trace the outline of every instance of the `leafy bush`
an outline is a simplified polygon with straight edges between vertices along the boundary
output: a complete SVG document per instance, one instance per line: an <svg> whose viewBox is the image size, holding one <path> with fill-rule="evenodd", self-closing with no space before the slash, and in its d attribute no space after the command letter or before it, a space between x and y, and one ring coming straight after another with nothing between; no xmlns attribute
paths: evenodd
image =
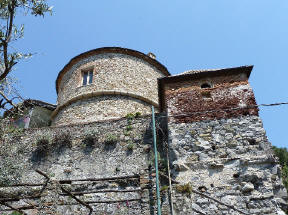
<svg viewBox="0 0 288 215"><path fill-rule="evenodd" d="M273 146L273 149L276 155L279 159L279 161L282 167L283 166L285 165L288 166L288 153L287 148L279 148L275 146Z"/></svg>
<svg viewBox="0 0 288 215"><path fill-rule="evenodd" d="M90 132L86 133L84 137L83 142L86 147L93 147L96 143L98 140L97 135L96 133L92 131L93 132Z"/></svg>
<svg viewBox="0 0 288 215"><path fill-rule="evenodd" d="M37 139L36 145L36 149L33 151L31 159L32 162L40 162L44 160L46 160L45 159L49 153L51 149L50 145L49 144L49 137L41 137Z"/></svg>
<svg viewBox="0 0 288 215"><path fill-rule="evenodd" d="M130 131L128 131L125 129L123 133L125 137L126 136L129 136L130 135Z"/></svg>
<svg viewBox="0 0 288 215"><path fill-rule="evenodd" d="M49 139L44 137L42 138L37 140L36 147L37 145L37 150L41 153L47 155L47 154L49 150Z"/></svg>
<svg viewBox="0 0 288 215"><path fill-rule="evenodd" d="M98 138L96 133L94 132L89 132L84 135L84 139L82 141L83 144L81 145L84 150L85 155L86 154L90 154L93 150L94 149L97 142L98 142Z"/></svg>
<svg viewBox="0 0 288 215"><path fill-rule="evenodd" d="M141 115L141 113L139 112L135 112L137 113L129 113L124 117L127 118L129 120L130 118L130 120L135 118L139 118Z"/></svg>
<svg viewBox="0 0 288 215"><path fill-rule="evenodd" d="M11 215L21 215L23 214L17 211L15 211L10 214Z"/></svg>
<svg viewBox="0 0 288 215"><path fill-rule="evenodd" d="M62 152L66 149L68 148L72 148L72 146L71 135L69 133L63 132L64 133L55 134L54 139L52 144L52 148L55 149L55 150L58 154Z"/></svg>
<svg viewBox="0 0 288 215"><path fill-rule="evenodd" d="M136 112L135 114L135 118L139 118L141 115L141 113L140 112Z"/></svg>
<svg viewBox="0 0 288 215"><path fill-rule="evenodd" d="M161 187L160 192L163 192L169 189L169 186L167 185L165 185Z"/></svg>
<svg viewBox="0 0 288 215"><path fill-rule="evenodd" d="M192 193L192 185L191 187L190 183L186 183L188 184L178 185L176 187L177 192L189 195L193 194Z"/></svg>
<svg viewBox="0 0 288 215"><path fill-rule="evenodd" d="M127 150L132 151L133 151L133 150L135 146L133 143L131 143L127 145Z"/></svg>
<svg viewBox="0 0 288 215"><path fill-rule="evenodd" d="M126 128L127 131L130 131L134 128L130 125L127 125Z"/></svg>
<svg viewBox="0 0 288 215"><path fill-rule="evenodd" d="M283 183L286 188L287 191L288 189L288 153L287 148L279 148L275 146L273 146L273 148L275 155L279 158L279 162L282 167L282 175Z"/></svg>
<svg viewBox="0 0 288 215"><path fill-rule="evenodd" d="M125 117L126 118L129 120L130 119L134 119L135 117L136 116L132 113L128 113Z"/></svg>
<svg viewBox="0 0 288 215"><path fill-rule="evenodd" d="M107 134L105 139L105 143L108 144L115 144L116 143L118 138L116 138L118 137L112 134Z"/></svg>

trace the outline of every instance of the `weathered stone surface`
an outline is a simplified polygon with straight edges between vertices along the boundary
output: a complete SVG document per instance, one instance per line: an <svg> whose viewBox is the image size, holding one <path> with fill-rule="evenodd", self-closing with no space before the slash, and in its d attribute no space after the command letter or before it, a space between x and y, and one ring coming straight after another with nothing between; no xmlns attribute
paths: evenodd
<svg viewBox="0 0 288 215"><path fill-rule="evenodd" d="M143 115L151 114L151 105L140 100L125 96L102 96L100 97L94 97L87 99L80 100L70 105L59 111L53 121L53 125L58 125L76 124L97 121L113 119L117 119L121 117L125 117L127 114L139 112Z"/></svg>
<svg viewBox="0 0 288 215"><path fill-rule="evenodd" d="M219 119L225 118L228 120L231 118L246 115L258 115L258 110L254 96L253 91L248 82L248 76L244 73L237 73L228 75L226 74L213 75L211 71L211 77L205 77L189 76L178 81L176 76L174 81L167 82L164 86L165 100L165 104L168 108L167 109L168 115L179 115L176 117L172 117L168 120L179 123L187 123L197 121ZM198 136L208 141L210 137L204 129L202 134ZM201 88L202 83L209 83L214 87L205 88ZM224 138L231 139L231 132L225 132ZM230 126L228 124L224 131L230 131L234 129ZM247 135L252 134L247 131Z"/></svg>
<svg viewBox="0 0 288 215"><path fill-rule="evenodd" d="M256 214L260 215L281 213L280 205L287 201L287 197L281 194L287 194L279 176L279 167L271 149L271 145L267 140L265 132L262 128L262 123L258 116L243 116L243 117L187 123L175 123L171 120L168 124L169 136L170 156L172 164L172 177L182 184L191 184L192 188L220 201L224 204L220 204L211 199L209 200L201 195L195 194L188 198L184 195L178 195L176 186L174 189L174 206L176 214L199 214L195 210L208 214L242 214L237 211L225 206L224 203L233 206L247 214ZM204 137L213 137L208 140L203 140ZM199 158L199 160L194 159L195 153ZM261 143L264 147L258 147ZM279 198L283 201L281 204Z"/></svg>
<svg viewBox="0 0 288 215"><path fill-rule="evenodd" d="M74 64L65 74L61 80L58 95L58 102L57 107L59 108L67 102L72 100L70 104L57 114L52 124L56 125L74 123L78 118L81 123L85 117L87 122L125 116L124 114L133 112L136 110L142 113L151 113L149 107L152 104L148 104L142 99L158 104L158 95L157 78L166 76L155 67L142 59L128 55L117 53L102 53L85 58ZM88 69L93 69L93 83L82 87L82 72ZM109 92L115 96L107 98L102 92ZM128 94L133 94L134 98L127 98ZM86 98L88 94L90 98L83 101L78 101ZM121 92L127 96L116 95L121 94ZM77 101L72 101L77 97Z"/></svg>
<svg viewBox="0 0 288 215"><path fill-rule="evenodd" d="M155 209L155 171L150 167L151 159L153 163L152 151L146 149L151 149L151 116L132 119L126 119L69 126L40 128L26 130L21 133L7 134L0 145L0 198L20 198L20 200L7 201L12 207L29 207L25 211L28 215L36 214L87 215L89 210L61 191L61 186L74 193L81 193L76 196L91 206L94 210L93 214L149 214ZM36 169L42 170L51 180L43 191L40 198L38 196L46 180L44 176L37 173ZM163 211L169 210L167 194L163 191L162 205ZM0 214L12 211L0 204ZM11 186L19 183L23 184L43 184L32 186ZM80 181L84 179L101 179L94 181ZM129 177L125 179L113 179L113 177ZM127 147L131 144L133 145L132 150ZM125 137L130 137L126 141ZM47 140L48 145L44 145Z"/></svg>
<svg viewBox="0 0 288 215"><path fill-rule="evenodd" d="M254 185L250 182L246 183L244 183L244 186L242 188L242 192L245 193L250 192L254 190Z"/></svg>

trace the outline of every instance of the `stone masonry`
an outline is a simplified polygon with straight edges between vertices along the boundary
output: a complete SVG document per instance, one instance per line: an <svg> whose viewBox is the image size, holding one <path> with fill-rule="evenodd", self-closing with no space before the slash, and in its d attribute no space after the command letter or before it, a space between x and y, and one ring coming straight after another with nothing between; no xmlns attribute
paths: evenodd
<svg viewBox="0 0 288 215"><path fill-rule="evenodd" d="M81 118L86 118L86 122L90 122L98 120L103 120L116 117L120 118L125 116L127 112L132 112L142 106L145 113L151 113L151 104L158 108L158 99L157 78L164 77L169 74L165 67L161 65L156 60L145 55L145 58L138 54L137 55L131 54L120 48L105 48L108 50L104 53L99 53L96 51L74 62L70 63L70 68L59 73L64 75L58 77L57 82L58 102L57 107L52 115L53 119L53 125L68 124L78 120L77 118L81 121ZM106 103L113 99L119 110L122 109L127 111L114 111L113 116L105 117L105 115L109 115L114 109L109 110L109 105L105 107L100 103L108 96L110 97ZM88 70L93 70L93 81L91 85L82 86L82 72ZM90 109L95 109L95 113L102 112L94 118L86 111L81 111L88 102ZM152 64L151 61L156 65L160 65L161 70ZM122 52L120 53L115 53L115 49ZM91 102L92 97L96 103ZM127 96L132 98L134 99L127 99ZM75 116L80 116L80 118Z"/></svg>
<svg viewBox="0 0 288 215"><path fill-rule="evenodd" d="M140 100L126 96L117 96L109 95L111 96L92 97L88 99L80 100L61 110L53 120L53 124L58 125L62 125L83 123L103 120L104 119L116 119L120 116L125 116L130 113L134 113L138 112L144 115L151 114L151 106L148 104Z"/></svg>
<svg viewBox="0 0 288 215"><path fill-rule="evenodd" d="M137 51L116 47L105 47L83 53L73 58L60 72L56 81L56 90L58 95L57 106L37 101L36 103L44 108L51 107L44 120L47 126L52 119L52 126L23 129L15 123L15 119L5 119L8 125L0 127L0 214L10 215L17 212L28 215L88 215L135 215L157 215L155 157L153 142L151 116L151 106L155 106L156 112L157 154L159 162L160 192L162 215L211 215L285 215L284 210L288 211L287 193L281 180L281 169L275 157L258 114L258 109L253 92L248 80L253 67L249 66L224 69L188 71L178 75L171 76L166 68L155 59L155 55L151 53L147 55ZM92 84L82 85L83 74L88 70L93 72Z"/></svg>
<svg viewBox="0 0 288 215"><path fill-rule="evenodd" d="M271 145L268 141L259 116L253 92L248 82L249 77L252 67L238 67L240 68L200 71L194 71L177 76L160 79L160 90L164 99L161 104L167 108L169 137L169 152L172 169L172 178L180 184L174 186L174 209L176 214L253 214L261 215L265 214L274 215L284 214L281 208L287 207L287 194L281 180L280 167L273 153ZM183 198L183 191L187 193Z"/></svg>
<svg viewBox="0 0 288 215"><path fill-rule="evenodd" d="M260 119L256 116L248 116L236 118L204 121L191 123L169 124L170 154L172 165L172 177L181 184L190 184L192 188L224 203L230 205L243 212L241 213L215 201L194 193L186 197L182 194L177 192L177 186L175 186L174 193L174 207L176 214L200 214L195 211L199 211L205 214L253 214L262 215L267 214L272 215L283 214L281 210L281 204L287 200L287 194L281 182L280 167L271 149L271 145L267 139Z"/></svg>
<svg viewBox="0 0 288 215"><path fill-rule="evenodd" d="M110 121L58 127L50 127L20 131L16 130L4 136L0 145L0 199L11 207L16 208L29 215L40 214L57 214L66 215L89 214L90 210L63 191L63 189L67 190L80 200L90 205L93 210L93 214L142 214L146 215L155 214L156 194L155 189L155 171L151 165L153 162L151 120L150 116L131 119L123 119ZM0 204L0 214L5 213L9 214L14 210ZM169 211L168 198L162 202L162 212ZM36 172L39 170L50 178L49 182L43 175ZM161 195L165 196L167 191L163 191Z"/></svg>

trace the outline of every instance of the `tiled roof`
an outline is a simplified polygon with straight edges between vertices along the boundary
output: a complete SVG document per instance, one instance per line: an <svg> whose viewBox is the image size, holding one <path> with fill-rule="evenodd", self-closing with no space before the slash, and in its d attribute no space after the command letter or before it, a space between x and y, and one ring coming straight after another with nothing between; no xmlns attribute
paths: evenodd
<svg viewBox="0 0 288 215"><path fill-rule="evenodd" d="M193 70L189 70L179 74L173 75L174 76L186 75L191 74L195 74L207 72L211 72L225 70L234 69L236 68L219 68L217 69L207 69ZM235 67L239 69L244 68L249 68L252 66L243 66L239 67Z"/></svg>

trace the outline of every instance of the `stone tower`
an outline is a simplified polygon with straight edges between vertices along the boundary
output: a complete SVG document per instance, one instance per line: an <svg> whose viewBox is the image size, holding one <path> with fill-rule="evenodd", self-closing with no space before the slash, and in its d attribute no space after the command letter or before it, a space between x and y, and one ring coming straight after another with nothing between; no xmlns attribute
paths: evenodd
<svg viewBox="0 0 288 215"><path fill-rule="evenodd" d="M157 78L164 77L170 75L166 68L155 59L155 55L146 55L138 51L116 47L106 47L89 51L81 54L73 58L60 72L56 81L56 89L58 96L57 108L52 115L52 125L62 125L84 123L95 121L120 118L125 116L128 113L140 112L142 115L149 114L151 109L151 104L158 108Z"/></svg>
<svg viewBox="0 0 288 215"><path fill-rule="evenodd" d="M182 184L188 184L199 193L183 201L183 196L174 195L174 207L176 214L193 214L197 211L202 214L282 214L279 204L284 203L283 199L287 199L281 180L280 169L271 149L271 145L268 141L260 119L258 115L258 110L253 93L248 81L253 66L246 66L237 68L196 71L189 71L179 75L159 79L159 96L161 103L161 110L167 110L170 148L170 156L172 164L172 175L174 179ZM219 202L211 201L218 198ZM228 208L225 204L232 206ZM207 195L211 198L206 199Z"/></svg>

